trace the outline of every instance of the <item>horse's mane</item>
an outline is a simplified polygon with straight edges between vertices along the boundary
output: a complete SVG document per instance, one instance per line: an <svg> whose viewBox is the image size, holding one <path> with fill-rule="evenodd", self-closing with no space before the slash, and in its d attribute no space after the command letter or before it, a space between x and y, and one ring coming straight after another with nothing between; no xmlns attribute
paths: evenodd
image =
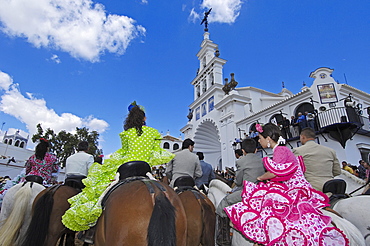
<svg viewBox="0 0 370 246"><path fill-rule="evenodd" d="M361 185L364 185L366 183L365 180L361 179L356 176L345 170L341 170L341 174L342 174L347 177L351 179L355 182Z"/></svg>
<svg viewBox="0 0 370 246"><path fill-rule="evenodd" d="M15 242L21 240L17 237L19 237L19 231L24 221L25 216L26 212L30 212L28 208L32 193L31 183L27 183L22 187L15 193L14 204L12 211L7 219L3 223L0 230L0 237L1 239L0 246L11 245L15 245Z"/></svg>
<svg viewBox="0 0 370 246"><path fill-rule="evenodd" d="M25 236L25 239L22 245L23 246L44 245L48 232L49 225L50 219L50 215L52 211L54 201L53 196L55 192L61 185L55 185L50 188L40 197L34 201L32 218L29 226Z"/></svg>
<svg viewBox="0 0 370 246"><path fill-rule="evenodd" d="M155 202L148 228L148 232L147 236L148 246L176 246L176 225L175 221L176 215L176 210L175 208L164 194L165 193L161 192L155 196Z"/></svg>
<svg viewBox="0 0 370 246"><path fill-rule="evenodd" d="M222 181L217 179L213 179L213 181L212 179L209 185L209 188L213 187L219 190L220 190L225 193L231 190L231 189L226 183Z"/></svg>

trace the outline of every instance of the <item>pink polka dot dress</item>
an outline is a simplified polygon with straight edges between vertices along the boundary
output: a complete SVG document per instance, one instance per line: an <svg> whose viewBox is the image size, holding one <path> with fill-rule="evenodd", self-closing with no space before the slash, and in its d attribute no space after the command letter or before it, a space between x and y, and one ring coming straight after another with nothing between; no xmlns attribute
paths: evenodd
<svg viewBox="0 0 370 246"><path fill-rule="evenodd" d="M266 183L262 182L256 184L248 181L244 181L242 197L242 202L237 203L224 209L236 229L249 239L260 244L277 246L284 245L310 245L314 246L319 245L334 246L349 245L349 241L341 231L331 225L331 218L323 214L320 209L329 205L328 197L323 193L312 188L303 175L305 169L302 157L295 157L293 153L285 146L278 146L274 148L273 160L267 157L263 158L264 167L277 176Z"/></svg>

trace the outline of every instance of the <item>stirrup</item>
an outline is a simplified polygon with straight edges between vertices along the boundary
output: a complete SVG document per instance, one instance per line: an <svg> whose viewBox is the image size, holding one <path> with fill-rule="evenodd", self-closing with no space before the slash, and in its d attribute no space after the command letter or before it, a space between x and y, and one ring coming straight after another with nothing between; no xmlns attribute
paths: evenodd
<svg viewBox="0 0 370 246"><path fill-rule="evenodd" d="M94 226L88 229L89 230L79 232L77 236L77 237L79 240L89 244L94 244L95 229L96 227Z"/></svg>

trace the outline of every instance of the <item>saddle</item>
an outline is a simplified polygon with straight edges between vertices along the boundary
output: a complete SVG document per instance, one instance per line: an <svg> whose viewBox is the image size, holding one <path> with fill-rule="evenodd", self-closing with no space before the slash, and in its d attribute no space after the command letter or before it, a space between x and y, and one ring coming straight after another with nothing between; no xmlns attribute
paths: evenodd
<svg viewBox="0 0 370 246"><path fill-rule="evenodd" d="M66 178L64 184L67 186L69 186L76 189L81 190L84 188L85 188L85 186L82 182L82 179L84 179L87 177L83 175L73 175L68 174Z"/></svg>
<svg viewBox="0 0 370 246"><path fill-rule="evenodd" d="M33 182L43 185L43 178L41 176L35 175L29 175L25 177L25 180L29 182Z"/></svg>
<svg viewBox="0 0 370 246"><path fill-rule="evenodd" d="M194 179L190 176L181 176L177 178L174 183L174 187L177 194L179 194L185 191L191 190L192 191L198 191L199 193L199 190L195 189L195 184Z"/></svg>
<svg viewBox="0 0 370 246"><path fill-rule="evenodd" d="M151 173L151 169L148 163L144 161L131 161L123 164L119 167L117 172L120 174L120 178L118 179L122 180L125 179L129 177L139 176L140 177L146 177L146 173L148 172Z"/></svg>
<svg viewBox="0 0 370 246"><path fill-rule="evenodd" d="M326 182L323 187L323 192L326 193L328 193L329 192L333 194L329 197L329 201L332 207L339 199L348 198L348 196L349 195L345 194L346 187L346 183L344 180L340 179L333 179Z"/></svg>
<svg viewBox="0 0 370 246"><path fill-rule="evenodd" d="M104 208L107 200L111 193L116 189L122 185L138 180L139 180L145 183L150 193L154 193L154 189L152 188L150 184L153 181L147 178L146 174L147 172L151 172L151 169L148 163L143 161L131 161L126 163L125 163L120 166L117 171L119 174L119 181L110 188L104 196L101 202L102 207ZM155 185L163 191L165 191L164 187L160 186L155 182L153 182Z"/></svg>

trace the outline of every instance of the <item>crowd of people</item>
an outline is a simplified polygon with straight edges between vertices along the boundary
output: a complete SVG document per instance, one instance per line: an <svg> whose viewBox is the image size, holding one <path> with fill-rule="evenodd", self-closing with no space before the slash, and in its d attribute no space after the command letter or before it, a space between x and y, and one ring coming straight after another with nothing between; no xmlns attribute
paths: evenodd
<svg viewBox="0 0 370 246"><path fill-rule="evenodd" d="M341 173L341 168L335 151L315 142L315 125L308 114L299 113L298 119L285 120L287 125L278 126L270 123L264 125L256 124L256 130L251 137L247 137L240 142L241 149L235 150L235 167L224 170L213 170L212 165L204 161L205 157L203 152L193 153L195 142L190 139L184 139L181 150L173 154L160 147L160 134L156 129L146 126L145 108L133 102L128 108L128 114L124 123L124 131L119 134L123 146L103 162L101 158L96 160L88 152L88 142L82 140L77 147L77 152L66 160L66 176L65 183L81 189L81 192L69 199L70 207L62 217L62 223L68 228L74 231L86 231L82 238L85 242L92 243L95 223L103 211L98 199L110 184L118 179L116 172L121 164L144 160L151 168L151 176L159 180L167 179L170 186L175 188L176 180L184 176L191 177L197 187L205 192L211 180L218 176L234 184L232 191L220 203L216 209L218 224L216 239L218 245L231 245L230 230L230 223L246 237L257 245L272 244L276 242L291 245L292 240L304 240L309 245L317 245L322 242L332 245L339 241L343 245L348 245L348 240L342 231L329 225L331 219L319 210L329 205L329 197L322 192L325 183ZM56 157L48 151L50 146L47 140L41 138L35 152L26 163L25 175L36 175L41 177L46 186L55 182L55 176L58 172L58 162ZM302 146L292 150L286 147L286 139L293 136L292 129L298 132ZM369 180L369 165L362 159L356 172L360 178ZM272 158L266 157L262 158L257 152L258 143L265 149L271 148L273 152ZM343 161L343 169L355 173L352 167ZM244 219L253 216L251 220Z"/></svg>

